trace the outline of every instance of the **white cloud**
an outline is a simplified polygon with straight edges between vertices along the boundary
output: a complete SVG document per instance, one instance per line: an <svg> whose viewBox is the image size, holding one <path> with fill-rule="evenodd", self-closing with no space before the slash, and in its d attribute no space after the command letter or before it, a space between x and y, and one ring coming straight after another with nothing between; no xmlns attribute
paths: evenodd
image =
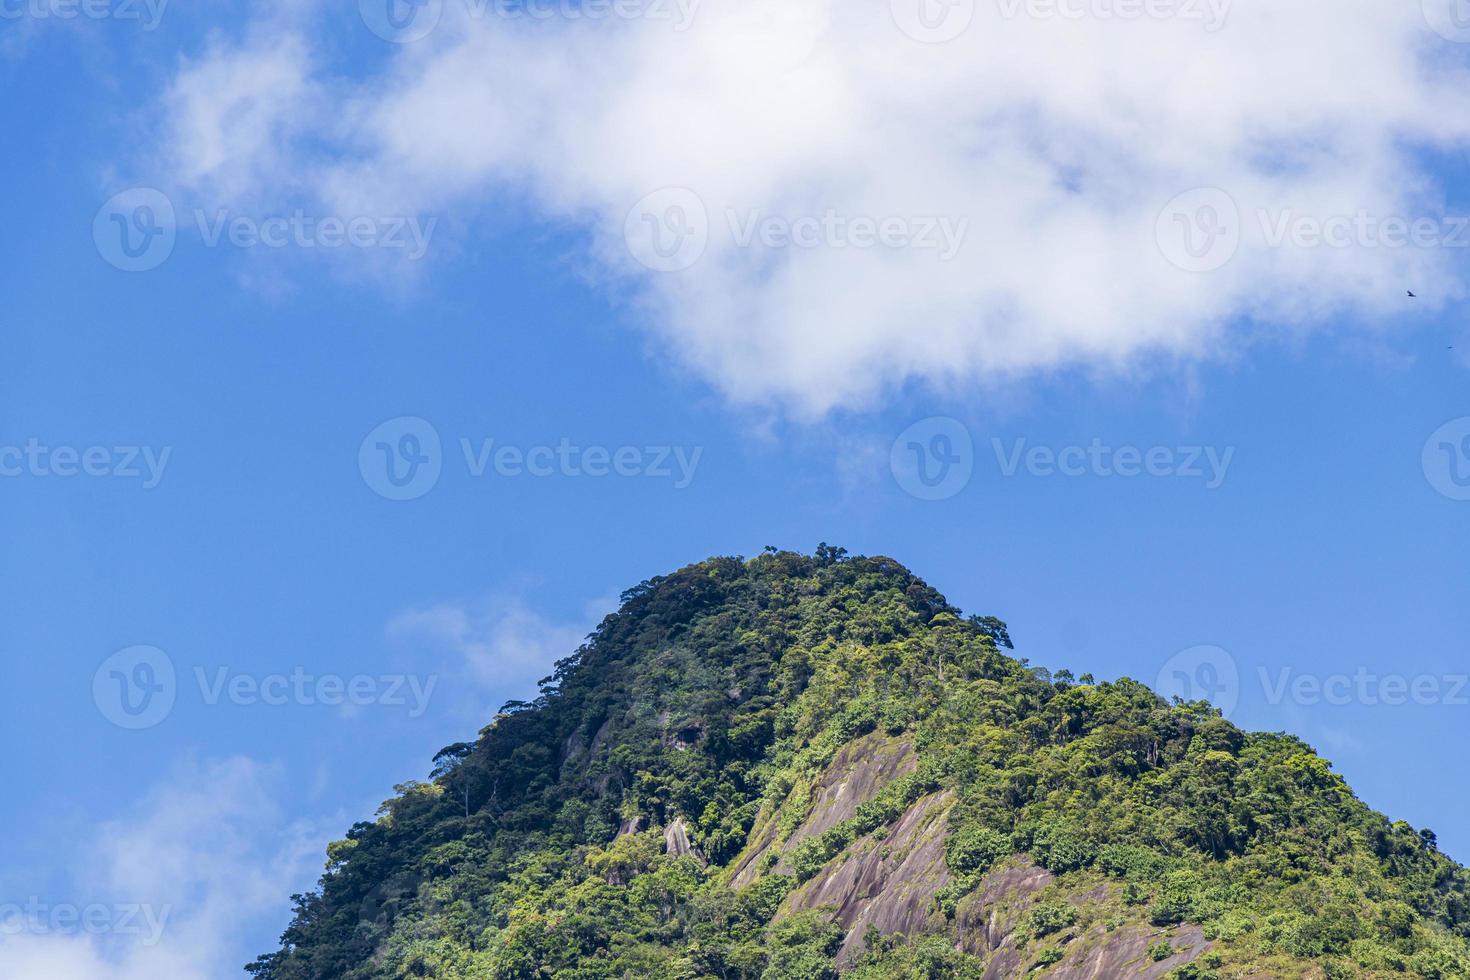
<svg viewBox="0 0 1470 980"><path fill-rule="evenodd" d="M537 611L520 598L496 596L471 603L447 602L406 611L395 616L386 627L389 638L402 643L429 642L458 655L479 684L505 696L532 697L536 682L552 673L555 662L573 654L600 620L617 605L610 599L586 603L581 623L556 622Z"/></svg>
<svg viewBox="0 0 1470 980"><path fill-rule="evenodd" d="M174 150L175 179L187 184L206 182L223 203L255 191L262 182L277 184L290 181L296 162L291 156L292 143L315 116L316 94L308 76L311 65L305 42L292 32L264 31L242 46L225 46L217 40L200 59L185 62L165 100L179 140Z"/></svg>
<svg viewBox="0 0 1470 980"><path fill-rule="evenodd" d="M341 214L449 212L466 219L529 202L540 218L584 233L595 272L629 298L674 357L700 371L736 403L781 405L802 415L864 404L910 381L953 387L1069 365L1121 367L1149 357L1199 359L1240 340L1242 321L1267 332L1399 317L1409 287L1427 308L1463 295L1466 249L1269 246L1270 227L1283 216L1436 217L1447 205L1417 152L1463 148L1470 133L1467 51L1431 30L1418 2L1371 0L1237 0L1232 4L1164 3L1164 9L1216 11L1224 20L1035 16L1056 6L1008 0L980 4L968 30L947 44L920 44L895 26L919 0L704 0L684 31L669 20L473 17L470 0L446 0L439 29L422 42L398 46L379 73L354 80L297 39L298 24L260 28L238 49L218 44L184 68L169 107L175 177L204 193L273 195L290 185ZM960 252L949 262L925 248L849 247L740 247L730 227L756 212L788 223L809 217L968 221ZM635 261L623 238L631 208L666 187L690 188L708 218L708 246L690 269L654 274ZM1178 193L1221 187L1241 212L1239 252L1219 270L1188 273L1168 261L1180 244L1156 238L1161 212ZM1065 10L1114 11L1108 0L1069 0Z"/></svg>
<svg viewBox="0 0 1470 980"><path fill-rule="evenodd" d="M0 931L0 976L57 980L211 980L240 974L242 964L259 951L241 948L242 937L273 923L285 924L282 897L314 883L328 827L287 819L279 806L278 772L242 757L182 766L122 818L98 826L95 840L79 850L72 894L40 896L13 901ZM57 908L92 909L93 927L58 915Z"/></svg>

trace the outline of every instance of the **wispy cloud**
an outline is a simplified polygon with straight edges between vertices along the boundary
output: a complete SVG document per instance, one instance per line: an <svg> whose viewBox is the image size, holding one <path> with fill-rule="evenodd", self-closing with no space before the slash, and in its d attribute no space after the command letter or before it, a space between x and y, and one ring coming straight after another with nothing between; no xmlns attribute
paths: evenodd
<svg viewBox="0 0 1470 980"><path fill-rule="evenodd" d="M556 662L573 654L603 616L617 607L615 600L605 599L588 602L576 622L559 621L544 615L518 596L494 596L470 602L447 602L407 610L393 617L386 628L389 639L403 644L426 643L455 654L480 686L504 697L534 695L536 681L550 674Z"/></svg>
<svg viewBox="0 0 1470 980"><path fill-rule="evenodd" d="M98 826L95 839L79 849L72 888L67 894L46 893L12 899L0 937L0 976L70 980L156 980L211 980L239 974L242 963L257 952L241 948L240 937L273 922L285 923L281 897L311 884L319 872L321 847L342 818L318 825L284 816L280 773L247 758L237 757L180 766L123 816Z"/></svg>

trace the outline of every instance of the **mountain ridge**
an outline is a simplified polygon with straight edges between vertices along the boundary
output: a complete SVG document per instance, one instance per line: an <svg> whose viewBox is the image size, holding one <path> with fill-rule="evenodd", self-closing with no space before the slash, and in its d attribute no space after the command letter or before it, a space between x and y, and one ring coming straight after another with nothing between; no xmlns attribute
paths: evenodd
<svg viewBox="0 0 1470 980"><path fill-rule="evenodd" d="M404 783L378 814L332 845L318 890L299 896L281 947L246 967L258 980L321 978L589 978L1006 977L1449 977L1470 975L1470 877L1424 833L1370 811L1312 749L1290 735L1242 732L1204 703L1167 703L1138 682L1051 674L1015 658L1002 620L964 614L897 561L820 546L812 556L770 549L753 559L713 558L640 584L544 682L535 701L509 703L476 741L446 747L428 781Z"/></svg>

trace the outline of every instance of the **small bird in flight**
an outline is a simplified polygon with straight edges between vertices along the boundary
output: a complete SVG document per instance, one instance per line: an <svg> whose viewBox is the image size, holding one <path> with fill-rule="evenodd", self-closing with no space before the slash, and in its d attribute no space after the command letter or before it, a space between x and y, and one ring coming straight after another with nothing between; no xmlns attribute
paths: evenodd
<svg viewBox="0 0 1470 980"><path fill-rule="evenodd" d="M1409 298L1417 298L1416 294L1412 291L1408 291L1407 294Z"/></svg>

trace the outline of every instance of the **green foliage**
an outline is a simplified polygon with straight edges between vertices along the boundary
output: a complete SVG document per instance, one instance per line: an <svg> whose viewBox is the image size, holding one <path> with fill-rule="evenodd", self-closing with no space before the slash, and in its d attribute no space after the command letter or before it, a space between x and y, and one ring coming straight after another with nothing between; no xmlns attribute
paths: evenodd
<svg viewBox="0 0 1470 980"><path fill-rule="evenodd" d="M1000 858L1010 853L1009 838L987 827L970 825L956 828L946 841L946 860L951 871L957 875L971 875L987 871Z"/></svg>
<svg viewBox="0 0 1470 980"><path fill-rule="evenodd" d="M1032 970L1040 969L1055 963L1063 959L1065 955L1061 948L1054 946L1041 949L1038 953L1032 966Z"/></svg>
<svg viewBox="0 0 1470 980"><path fill-rule="evenodd" d="M833 960L842 943L844 931L827 917L815 912L802 912L779 920L769 929L770 949L768 964L761 974L761 980L836 980L837 972Z"/></svg>
<svg viewBox="0 0 1470 980"><path fill-rule="evenodd" d="M1190 872L1179 872L1170 875L1165 881L1156 901L1149 911L1150 923L1159 926L1171 925L1187 921L1195 910L1195 903L1198 896L1199 884L1197 876Z"/></svg>
<svg viewBox="0 0 1470 980"><path fill-rule="evenodd" d="M985 968L980 961L956 949L953 942L945 937L930 935L921 935L907 941L892 938L875 940L868 943L868 951L845 976L849 980L982 980Z"/></svg>
<svg viewBox="0 0 1470 980"><path fill-rule="evenodd" d="M1053 901L1044 901L1034 905L1022 916L1021 929L1032 938L1041 938L1071 926L1077 921L1078 913L1075 907L1065 902Z"/></svg>
<svg viewBox="0 0 1470 980"><path fill-rule="evenodd" d="M1191 963L1176 968L1167 975L1170 980L1220 980L1216 973L1197 964Z"/></svg>
<svg viewBox="0 0 1470 980"><path fill-rule="evenodd" d="M1095 851L1088 841L1079 833L1047 822L1034 834L1031 850L1033 857L1044 867L1056 873L1064 873L1088 866L1095 859Z"/></svg>
<svg viewBox="0 0 1470 980"><path fill-rule="evenodd" d="M1106 844L1098 850L1097 864L1108 873L1132 883L1154 882L1160 879L1169 867L1168 858L1149 848L1130 844Z"/></svg>
<svg viewBox="0 0 1470 980"><path fill-rule="evenodd" d="M901 861L899 825L918 800L942 790L948 811L942 854L951 882L937 893L932 927L848 948L853 978L982 977L986 962L955 947L966 928L967 898L1026 857L1057 877L1019 925L1030 939L1096 930L1199 923L1220 956L1173 972L1191 980L1257 973L1470 978L1470 878L1424 833L1368 810L1312 749L1287 735L1242 733L1206 704L1168 704L1139 683L1047 674L1005 654L1012 640L999 619L965 616L892 559L855 557L824 545L815 557L771 550L753 559L716 558L641 584L543 684L534 701L509 703L473 741L451 745L435 757L429 782L403 784L374 821L357 824L331 846L318 889L298 897L280 948L246 968L259 980L501 980L745 980L834 976L843 932L828 910L783 914L788 896L870 846ZM839 822L797 839L816 807L822 777L843 746L868 734L913 745L917 760ZM682 817L696 857L666 855L662 829ZM1039 968L1063 959L1068 944L1034 952Z"/></svg>

